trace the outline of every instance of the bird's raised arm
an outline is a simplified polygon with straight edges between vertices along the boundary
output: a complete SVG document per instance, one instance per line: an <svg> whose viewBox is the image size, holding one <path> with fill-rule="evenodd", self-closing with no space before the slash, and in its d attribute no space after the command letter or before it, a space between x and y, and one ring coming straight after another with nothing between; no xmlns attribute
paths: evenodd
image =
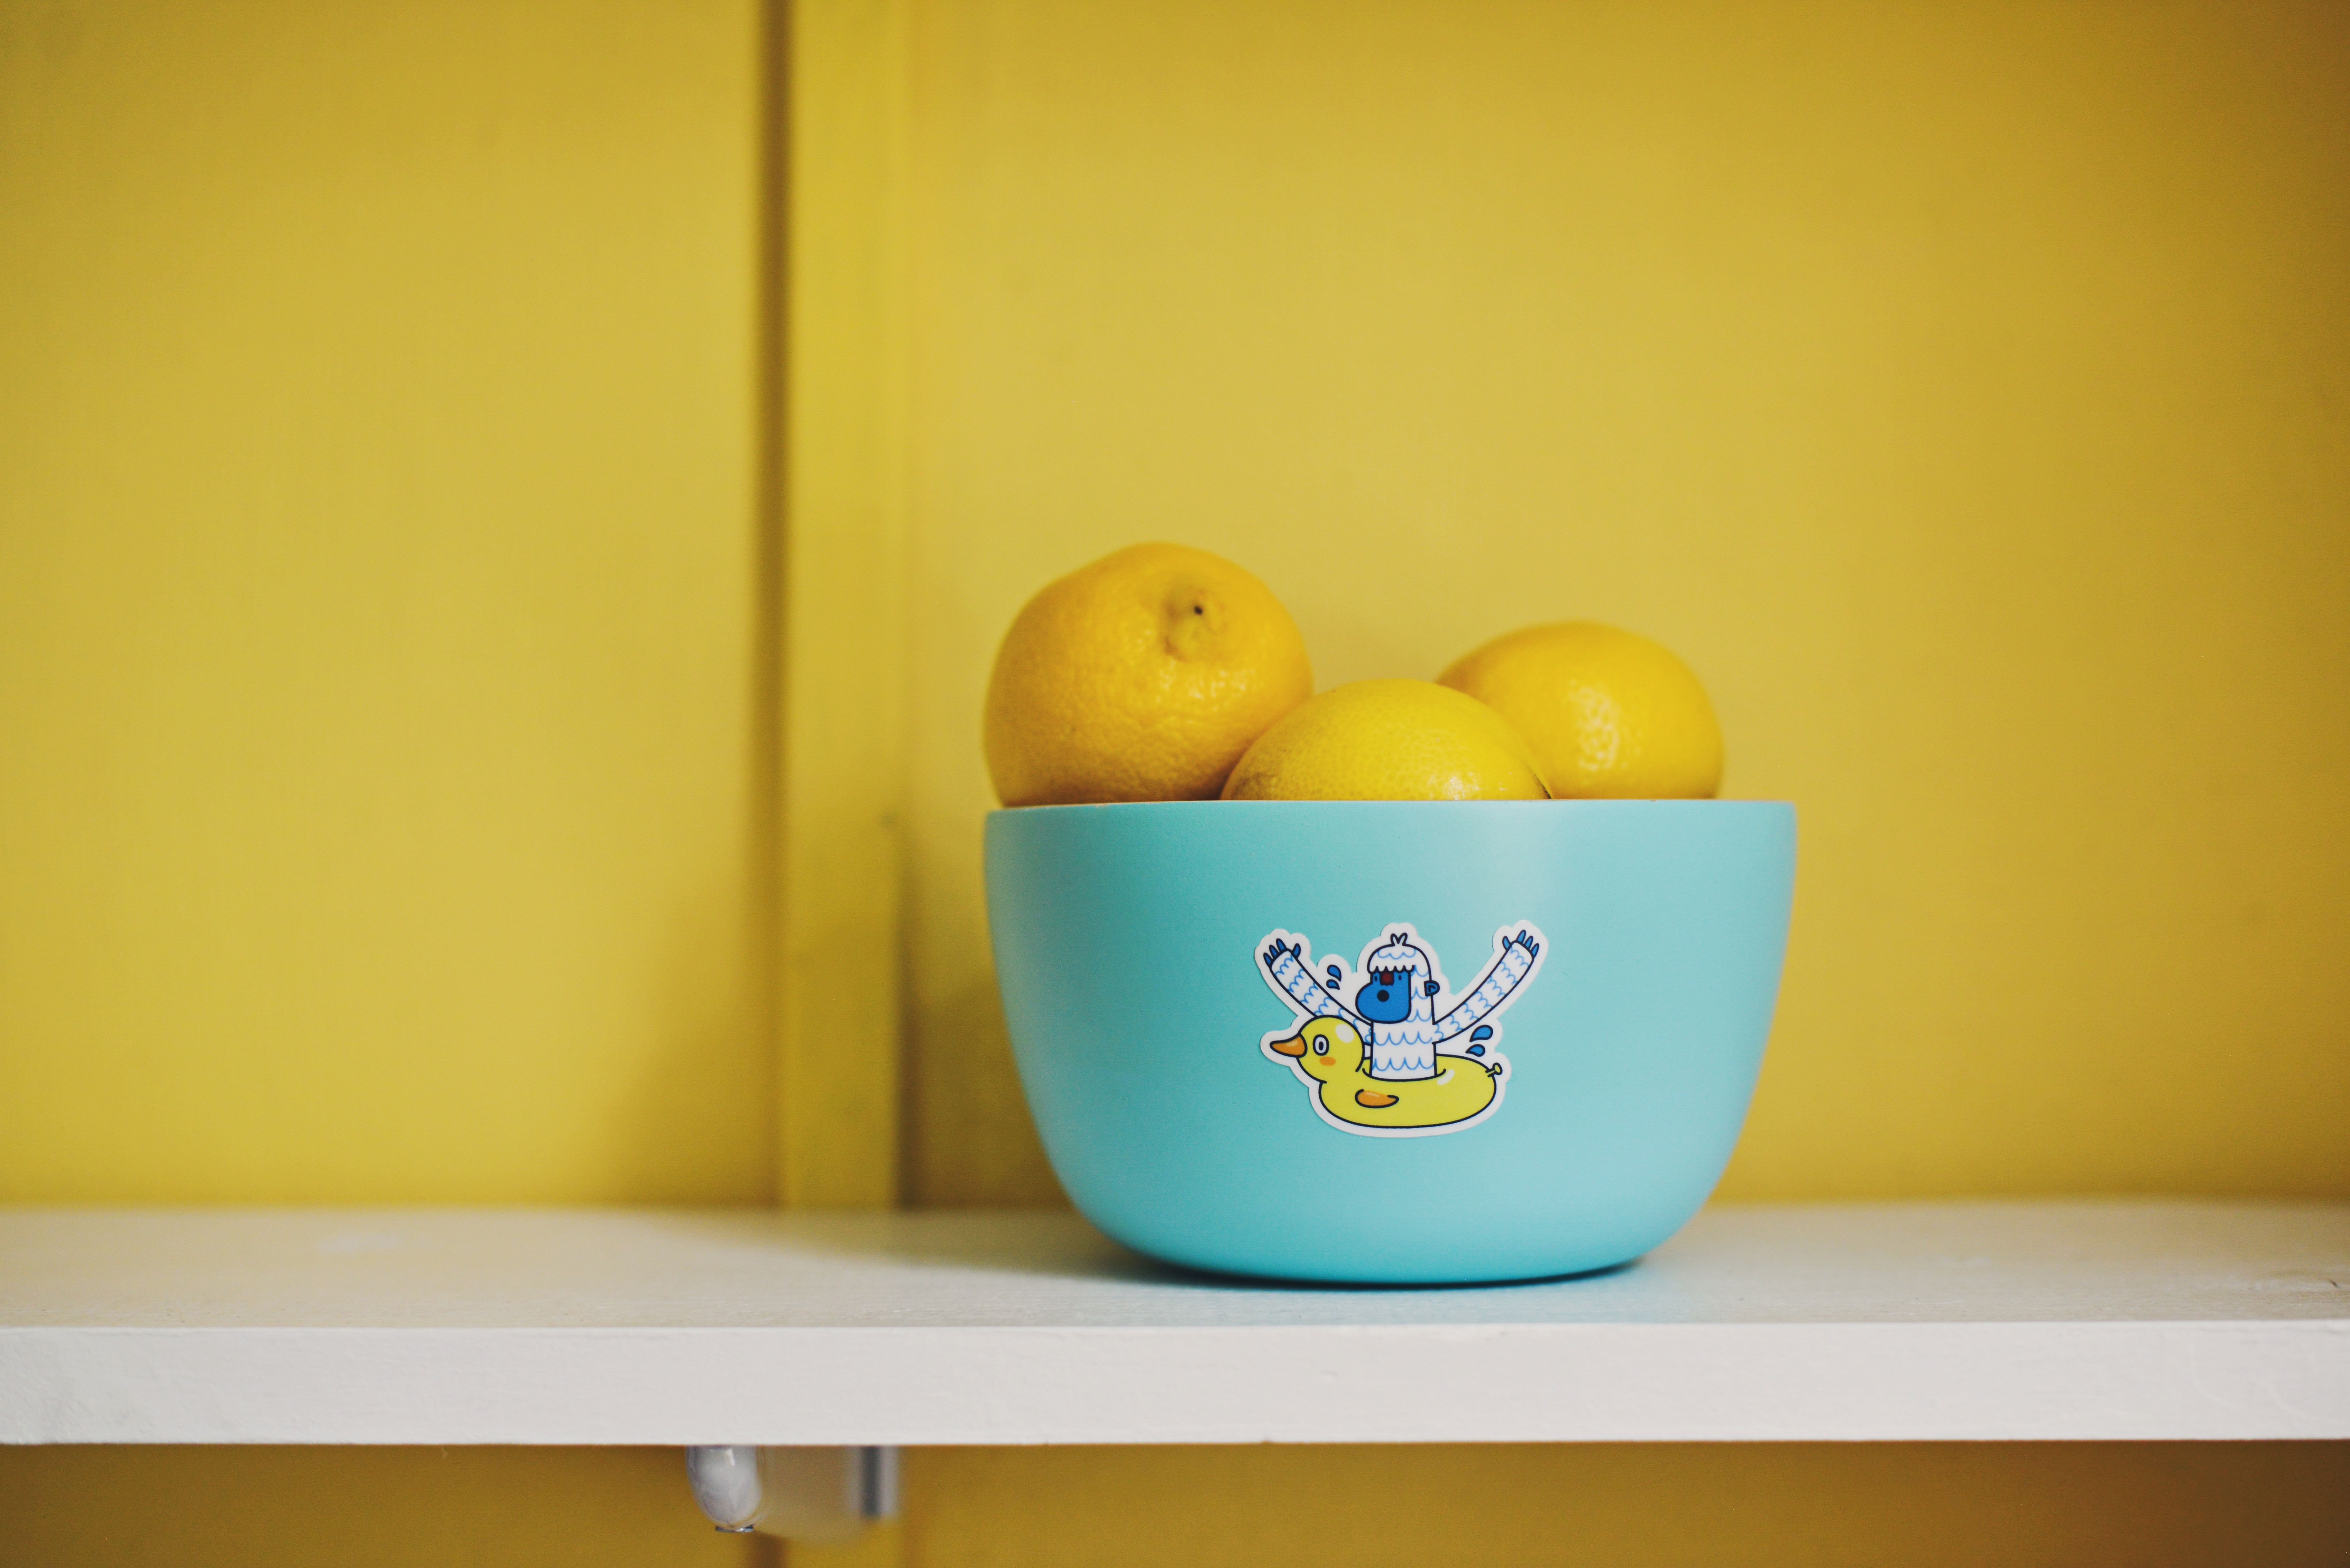
<svg viewBox="0 0 2350 1568"><path fill-rule="evenodd" d="M1342 1017L1359 1023L1346 1007L1330 995L1307 968L1303 940L1284 941L1285 933L1277 933L1259 955L1260 970L1269 985L1307 1015Z"/></svg>
<svg viewBox="0 0 2350 1568"><path fill-rule="evenodd" d="M1532 933L1522 928L1504 938L1495 957L1471 992L1436 1023L1434 1037L1439 1043L1455 1036L1493 1012L1533 971L1541 950Z"/></svg>

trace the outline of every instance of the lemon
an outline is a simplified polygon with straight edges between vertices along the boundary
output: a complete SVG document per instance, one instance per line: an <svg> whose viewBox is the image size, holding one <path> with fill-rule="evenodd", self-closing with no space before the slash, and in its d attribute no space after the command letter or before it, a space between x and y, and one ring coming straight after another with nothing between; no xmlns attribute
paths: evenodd
<svg viewBox="0 0 2350 1568"><path fill-rule="evenodd" d="M1203 551L1163 543L1124 548L1045 587L1019 612L998 650L984 702L984 751L994 788L1004 805L1213 798L1242 753L1277 719L1312 694L1312 673L1303 639L1287 612L1260 580L1234 564Z"/></svg>
<svg viewBox="0 0 2350 1568"><path fill-rule="evenodd" d="M1430 681L1390 679L1358 681L1335 688L1289 712L1248 749L1223 788L1225 799L1541 799L1546 794L1528 744L1498 714L1480 701Z"/></svg>
<svg viewBox="0 0 2350 1568"><path fill-rule="evenodd" d="M1648 639L1594 622L1570 622L1523 628L1494 639L1457 660L1438 678L1440 683L1484 701L1519 731L1530 744L1552 794L1562 798L1704 798L1718 793L1723 767L1723 740L1712 708L1697 677L1671 652Z"/></svg>

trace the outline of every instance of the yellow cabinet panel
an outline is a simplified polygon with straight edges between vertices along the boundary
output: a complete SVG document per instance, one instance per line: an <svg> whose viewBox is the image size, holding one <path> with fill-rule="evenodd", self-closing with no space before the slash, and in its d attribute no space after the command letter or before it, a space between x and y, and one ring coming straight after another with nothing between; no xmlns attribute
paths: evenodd
<svg viewBox="0 0 2350 1568"><path fill-rule="evenodd" d="M770 1189L764 753L756 691L759 15L751 4L321 5L10 5L0 24L0 1197L20 1199L744 1199Z"/></svg>

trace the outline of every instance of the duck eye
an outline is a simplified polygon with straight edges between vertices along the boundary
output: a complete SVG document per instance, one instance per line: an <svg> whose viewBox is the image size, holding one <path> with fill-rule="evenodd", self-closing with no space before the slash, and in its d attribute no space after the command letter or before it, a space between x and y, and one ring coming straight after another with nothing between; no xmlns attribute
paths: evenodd
<svg viewBox="0 0 2350 1568"><path fill-rule="evenodd" d="M1326 1034L1315 1037L1314 1049L1317 1054L1327 1054L1329 1050L1329 1037Z"/></svg>

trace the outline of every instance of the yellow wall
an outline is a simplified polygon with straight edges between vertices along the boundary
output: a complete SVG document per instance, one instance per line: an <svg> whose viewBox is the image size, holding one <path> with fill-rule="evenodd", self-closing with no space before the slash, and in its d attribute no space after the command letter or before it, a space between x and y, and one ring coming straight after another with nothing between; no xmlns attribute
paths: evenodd
<svg viewBox="0 0 2350 1568"><path fill-rule="evenodd" d="M667 1449L256 1449L192 1447L0 1449L0 1561L14 1568L781 1568L780 1543L717 1535L703 1520L684 1484L679 1451Z"/></svg>
<svg viewBox="0 0 2350 1568"><path fill-rule="evenodd" d="M2350 1562L2350 1445L2339 1444L1793 1445L1451 1446L1425 1449L1294 1447L913 1450L906 1456L900 1563L918 1568L1728 1568L1782 1563L1806 1568L2273 1568ZM719 1538L699 1521L672 1449L118 1449L0 1453L0 1526L11 1522L9 1486L38 1498L0 1542L0 1562L48 1568L875 1568L888 1557L839 1547L780 1554L772 1543ZM1445 1510L1413 1506L1412 1497L1448 1499Z"/></svg>
<svg viewBox="0 0 2350 1568"><path fill-rule="evenodd" d="M750 4L242 4L5 5L0 29L0 1196L19 1199L758 1199L769 1188L761 725L755 704L759 15Z"/></svg>
<svg viewBox="0 0 2350 1568"><path fill-rule="evenodd" d="M1051 1189L1017 1109L983 939L977 833L990 797L973 733L991 646L1044 580L1134 539L1183 539L1248 564L1294 608L1325 682L1434 672L1485 637L1529 621L1588 616L1650 633L1688 657L1716 695L1729 738L1729 791L1800 803L1801 889L1780 1019L1730 1197L2056 1190L2350 1191L2350 23L2340 5L1642 4L937 0L914 11L911 185L915 1191L930 1201L1026 1199Z"/></svg>
<svg viewBox="0 0 2350 1568"><path fill-rule="evenodd" d="M1732 1195L2166 1189L2350 1193L2343 703L2349 625L2350 25L2337 7L1399 5L806 0L794 25L788 396L764 396L764 20L755 3L42 5L0 2L0 1199L616 1199L1055 1200L1010 1079L979 923L977 699L993 638L1038 582L1133 538L1184 538L1254 566L1296 609L1326 681L1416 672L1517 621L1588 614L1664 638L1707 677L1730 728L1732 791L1800 802L1805 860L1782 1020ZM910 1456L906 1563L2340 1560L2344 1448L944 1451ZM0 1452L0 1557L34 1562L759 1562L692 1526L671 1454ZM902 1174L888 1163L895 1078L825 1081L795 1043L827 1025L797 990L771 1015L768 947L809 973L897 921L911 991ZM1318 1531L1295 1501L1303 1467L1420 1472L1496 1499L1474 1521L1400 1510ZM152 1531L87 1526L124 1493L154 1498ZM761 533L775 485L791 506L787 540Z"/></svg>

